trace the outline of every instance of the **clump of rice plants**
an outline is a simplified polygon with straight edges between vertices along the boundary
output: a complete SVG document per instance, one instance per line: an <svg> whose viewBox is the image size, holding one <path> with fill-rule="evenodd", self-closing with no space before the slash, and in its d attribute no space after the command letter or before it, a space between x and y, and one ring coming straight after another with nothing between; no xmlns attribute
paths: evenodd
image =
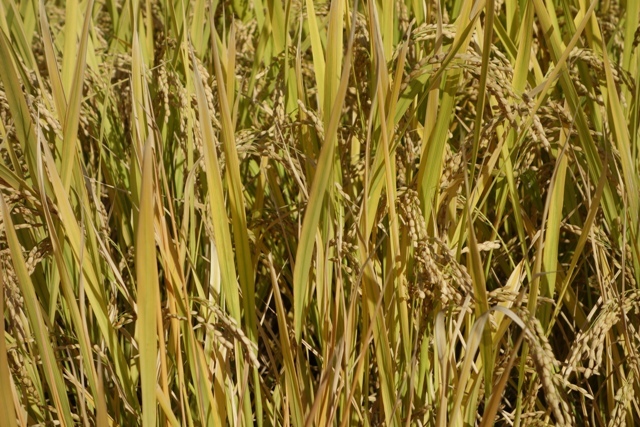
<svg viewBox="0 0 640 427"><path fill-rule="evenodd" d="M640 2L629 0L231 0L104 0L30 1L0 0L0 425L5 426L401 426L619 426L640 424L640 289L640 106Z"/></svg>

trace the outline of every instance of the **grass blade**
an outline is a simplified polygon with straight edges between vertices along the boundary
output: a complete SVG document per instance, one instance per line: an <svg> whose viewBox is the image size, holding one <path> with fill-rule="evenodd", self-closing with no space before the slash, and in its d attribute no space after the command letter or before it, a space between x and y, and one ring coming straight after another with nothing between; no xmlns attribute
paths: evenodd
<svg viewBox="0 0 640 427"><path fill-rule="evenodd" d="M13 264L23 296L24 294L29 321L33 329L38 350L42 359L42 364L49 391L58 415L58 420L62 426L74 426L73 421L62 375L50 342L41 307L39 305L37 296L27 268L20 243L4 197L0 195L0 209L2 213L6 238L10 249Z"/></svg>
<svg viewBox="0 0 640 427"><path fill-rule="evenodd" d="M142 417L143 427L156 426L157 407L156 397L157 377L156 368L158 353L156 324L158 296L158 278L154 226L154 181L152 141L150 137L145 146L143 158L141 196L139 217L136 233L136 266L137 300L139 323L137 334L140 357L139 361L141 377L142 405Z"/></svg>
<svg viewBox="0 0 640 427"><path fill-rule="evenodd" d="M2 314L2 321L0 321L0 389L4 397L0 402L0 424L9 427L17 427L16 417L13 399L8 398L13 395L11 389L11 383L9 367L9 363L7 357L7 349L5 335L4 318L5 314L4 299L4 294L5 273L0 265L0 314Z"/></svg>

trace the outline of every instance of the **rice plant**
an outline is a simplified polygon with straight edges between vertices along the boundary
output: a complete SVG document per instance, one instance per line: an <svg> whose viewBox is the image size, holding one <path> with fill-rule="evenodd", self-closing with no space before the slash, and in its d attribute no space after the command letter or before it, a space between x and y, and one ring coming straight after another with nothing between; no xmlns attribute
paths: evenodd
<svg viewBox="0 0 640 427"><path fill-rule="evenodd" d="M630 426L640 424L640 103L640 2L631 0L50 0L0 0L0 426L393 426Z"/></svg>

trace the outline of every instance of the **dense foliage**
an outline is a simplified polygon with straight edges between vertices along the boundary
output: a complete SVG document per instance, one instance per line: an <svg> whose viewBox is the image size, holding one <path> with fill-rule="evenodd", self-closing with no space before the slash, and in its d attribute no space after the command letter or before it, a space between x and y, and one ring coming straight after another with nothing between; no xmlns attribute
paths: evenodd
<svg viewBox="0 0 640 427"><path fill-rule="evenodd" d="M640 154L639 149L640 2L633 0L210 0L0 0L0 425L123 426L457 426L630 425L640 424L640 292Z"/></svg>

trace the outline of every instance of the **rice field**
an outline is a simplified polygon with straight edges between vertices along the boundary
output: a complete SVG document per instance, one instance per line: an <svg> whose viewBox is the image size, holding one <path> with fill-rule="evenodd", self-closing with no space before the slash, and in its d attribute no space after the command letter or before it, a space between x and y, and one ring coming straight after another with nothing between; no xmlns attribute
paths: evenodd
<svg viewBox="0 0 640 427"><path fill-rule="evenodd" d="M0 426L293 426L432 426L640 426L640 1L625 0L0 0Z"/></svg>

